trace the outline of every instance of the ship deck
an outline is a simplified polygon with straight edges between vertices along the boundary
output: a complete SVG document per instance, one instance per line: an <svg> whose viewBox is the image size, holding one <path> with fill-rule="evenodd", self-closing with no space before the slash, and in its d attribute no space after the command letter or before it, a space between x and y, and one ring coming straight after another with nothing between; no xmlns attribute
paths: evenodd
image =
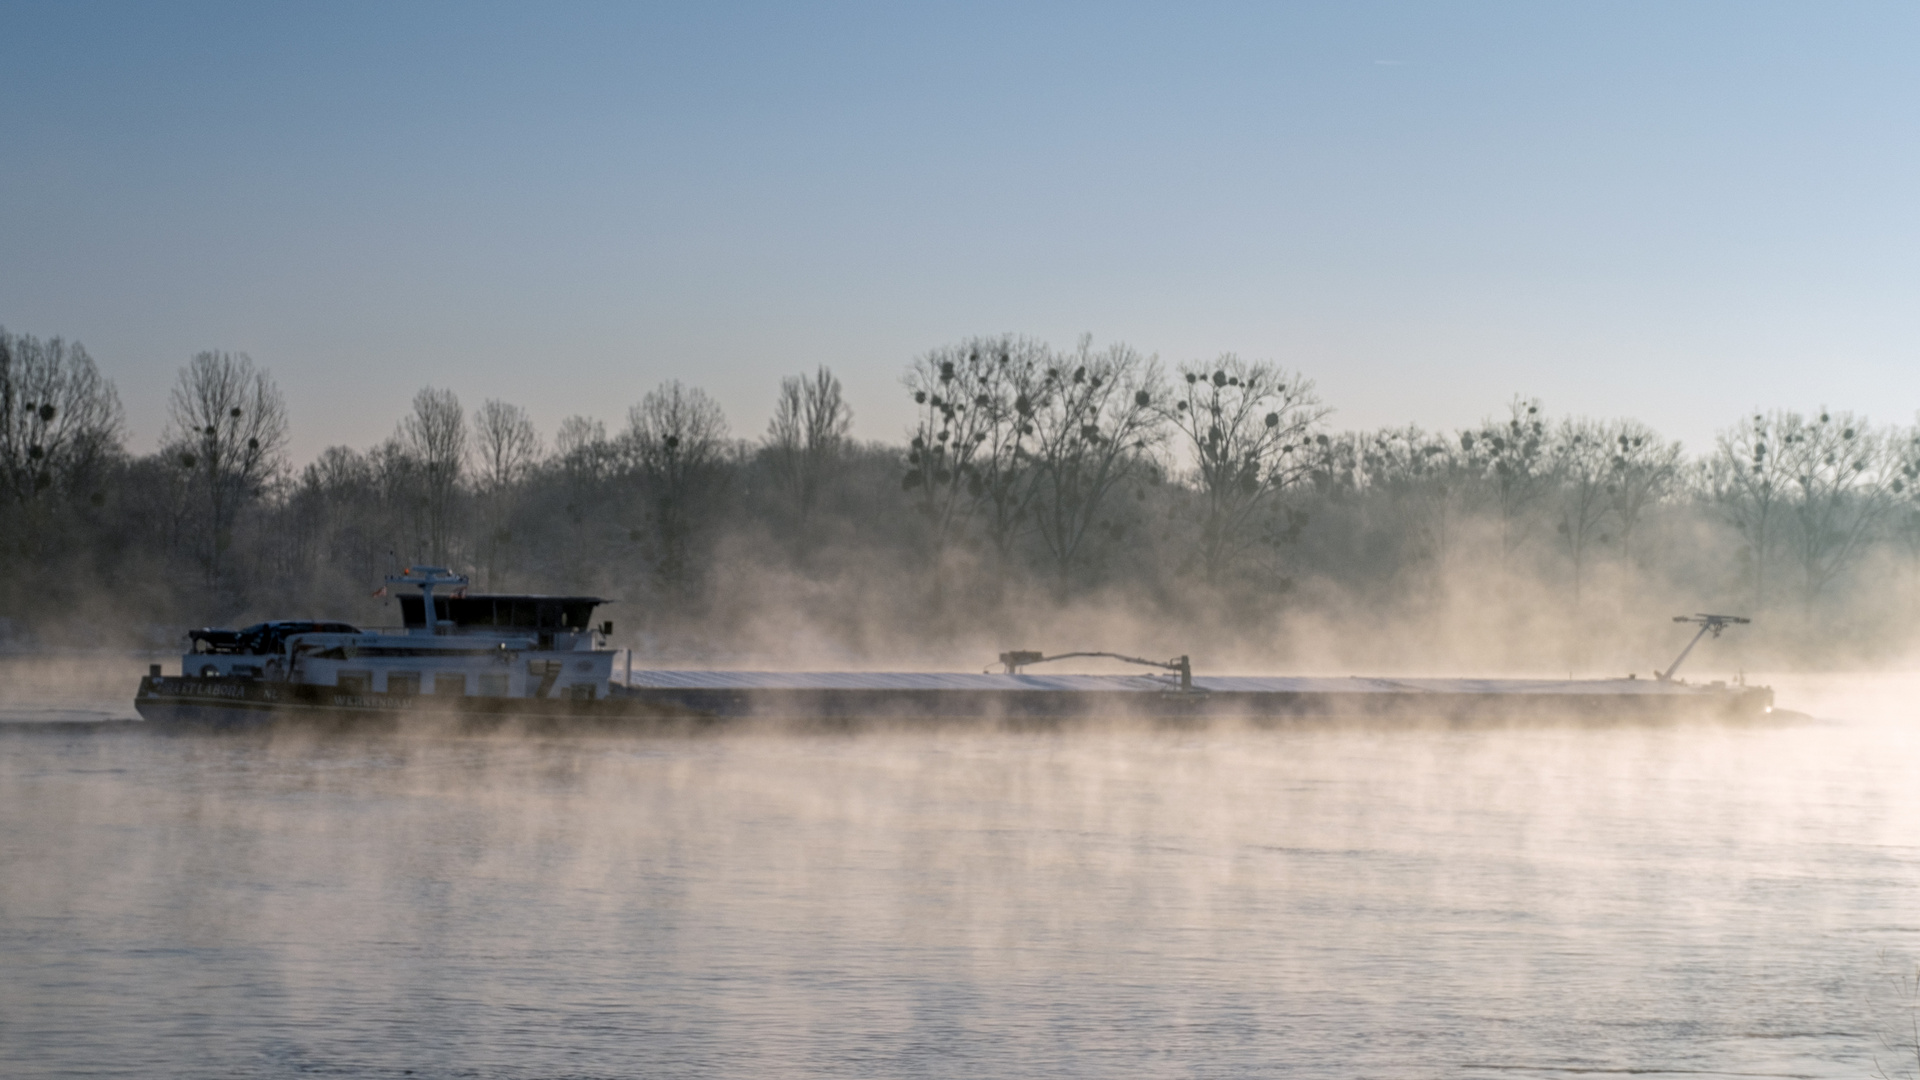
<svg viewBox="0 0 1920 1080"><path fill-rule="evenodd" d="M1154 674L1103 675L912 672L846 672L659 669L634 671L623 680L628 690L803 691L880 691L1006 693L1160 693L1179 690L1178 676ZM1482 678L1416 678L1301 676L1194 676L1193 691L1211 694L1342 695L1346 694L1595 695L1695 695L1725 690L1688 683L1633 679L1538 680Z"/></svg>
<svg viewBox="0 0 1920 1080"><path fill-rule="evenodd" d="M787 672L644 670L613 682L593 697L523 697L447 694L396 694L239 678L151 677L143 680L135 705L147 719L224 724L320 718L408 723L434 717L485 726L511 722L636 726L765 721L844 727L871 724L951 722L1038 726L1132 718L1163 722L1186 722L1235 717L1266 725L1329 720L1513 724L1538 722L1663 723L1692 719L1750 722L1771 713L1772 691L1766 688L1628 680L1419 679L1226 676L1194 677L1192 690L1181 690L1176 677L1153 675L1049 675L904 672Z"/></svg>

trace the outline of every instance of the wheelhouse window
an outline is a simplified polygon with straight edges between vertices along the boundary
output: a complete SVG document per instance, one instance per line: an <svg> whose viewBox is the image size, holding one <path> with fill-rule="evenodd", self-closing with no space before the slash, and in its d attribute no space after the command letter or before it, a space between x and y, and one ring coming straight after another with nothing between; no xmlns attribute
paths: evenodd
<svg viewBox="0 0 1920 1080"><path fill-rule="evenodd" d="M371 673L366 671L340 671L336 677L336 688L342 692L357 694L364 694L370 692L372 688L372 680Z"/></svg>
<svg viewBox="0 0 1920 1080"><path fill-rule="evenodd" d="M451 673L442 672L434 674L434 695L439 696L465 696L467 679L465 673Z"/></svg>
<svg viewBox="0 0 1920 1080"><path fill-rule="evenodd" d="M400 695L418 695L420 688L420 675L416 672L404 672L397 671L386 674L386 693Z"/></svg>
<svg viewBox="0 0 1920 1080"><path fill-rule="evenodd" d="M485 673L477 675L477 682L476 691L478 696L489 697L505 697L509 695L509 675L505 673Z"/></svg>
<svg viewBox="0 0 1920 1080"><path fill-rule="evenodd" d="M468 596L435 596L434 603L435 624L453 623L458 630L475 627L583 633L588 630L594 608L605 601L594 597L483 594ZM400 596L399 600L403 620L409 628L426 626L425 602L422 596Z"/></svg>

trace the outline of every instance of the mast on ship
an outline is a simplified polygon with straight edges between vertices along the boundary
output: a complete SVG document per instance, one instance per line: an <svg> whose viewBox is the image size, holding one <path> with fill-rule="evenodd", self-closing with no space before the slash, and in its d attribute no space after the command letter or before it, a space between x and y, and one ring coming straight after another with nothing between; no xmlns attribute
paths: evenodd
<svg viewBox="0 0 1920 1080"><path fill-rule="evenodd" d="M386 577L386 585L417 585L422 590L425 628L423 632L429 635L440 634L438 612L434 602L433 589L438 586L455 586L463 588L470 582L467 576L454 574L446 567L406 567L402 575Z"/></svg>

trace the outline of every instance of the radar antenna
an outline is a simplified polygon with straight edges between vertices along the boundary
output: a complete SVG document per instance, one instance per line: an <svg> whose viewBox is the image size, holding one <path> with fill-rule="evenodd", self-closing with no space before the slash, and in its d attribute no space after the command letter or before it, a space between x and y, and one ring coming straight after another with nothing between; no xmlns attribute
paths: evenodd
<svg viewBox="0 0 1920 1080"><path fill-rule="evenodd" d="M1729 625L1747 625L1752 621L1746 617L1702 613L1689 616L1677 616L1672 620L1677 623L1699 624L1700 629L1671 665L1663 672L1656 672L1656 678L1661 682L1671 681L1675 673L1701 639L1710 633L1716 640Z"/></svg>
<svg viewBox="0 0 1920 1080"><path fill-rule="evenodd" d="M1072 652L1049 656L1037 651L1011 651L1000 653L999 660L1007 674L1019 674L1022 668L1035 664L1070 658L1083 657L1108 658L1145 666L1160 668L1178 673L1180 677L1180 690L1192 691L1191 667L1189 658L1186 654L1167 661L1159 661L1109 652Z"/></svg>

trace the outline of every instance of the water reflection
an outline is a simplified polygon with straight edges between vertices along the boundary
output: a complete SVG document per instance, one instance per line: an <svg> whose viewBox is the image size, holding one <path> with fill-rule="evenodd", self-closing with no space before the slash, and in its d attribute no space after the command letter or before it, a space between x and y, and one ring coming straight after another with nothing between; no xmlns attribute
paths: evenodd
<svg viewBox="0 0 1920 1080"><path fill-rule="evenodd" d="M1555 1076L1601 1071L1830 1076L1866 1074L1902 1004L1882 980L1916 955L1920 752L1898 680L1802 682L1792 701L1838 721L1777 727L1593 730L979 733L561 740L183 737L83 726L0 732L0 1049L16 1075L256 1075L310 1071L352 1076L1110 1075Z"/></svg>

